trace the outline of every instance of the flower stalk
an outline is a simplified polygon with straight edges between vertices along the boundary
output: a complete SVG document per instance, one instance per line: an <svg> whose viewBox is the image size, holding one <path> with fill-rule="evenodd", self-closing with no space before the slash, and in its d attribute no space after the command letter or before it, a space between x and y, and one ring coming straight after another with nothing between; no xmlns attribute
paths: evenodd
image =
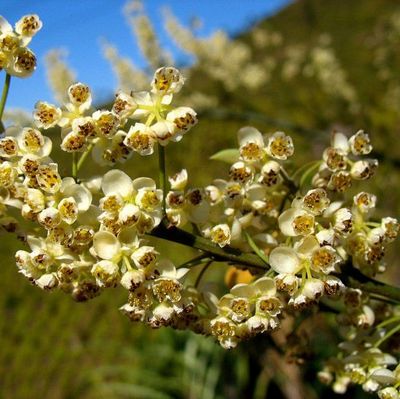
<svg viewBox="0 0 400 399"><path fill-rule="evenodd" d="M158 150L159 172L159 181L160 187L163 193L162 205L163 213L164 217L166 214L166 201L167 187L167 183L165 159L165 148L160 144L158 144Z"/></svg>
<svg viewBox="0 0 400 399"><path fill-rule="evenodd" d="M0 101L0 118L1 124L2 122L2 120L6 103L10 87L11 77L11 75L7 73L6 72L5 80ZM4 131L4 128L3 123L1 126L1 130Z"/></svg>

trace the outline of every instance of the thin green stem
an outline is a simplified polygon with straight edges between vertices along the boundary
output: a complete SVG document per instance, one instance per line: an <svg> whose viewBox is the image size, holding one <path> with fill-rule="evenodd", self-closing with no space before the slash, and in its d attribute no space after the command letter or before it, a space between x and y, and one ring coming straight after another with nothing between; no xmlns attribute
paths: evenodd
<svg viewBox="0 0 400 399"><path fill-rule="evenodd" d="M321 161L311 161L307 163L298 168L293 174L292 177L292 179L295 179L304 172L311 167L313 167L317 164L321 164Z"/></svg>
<svg viewBox="0 0 400 399"><path fill-rule="evenodd" d="M124 256L123 259L123 261L127 270L131 270L133 269L128 257L126 256Z"/></svg>
<svg viewBox="0 0 400 399"><path fill-rule="evenodd" d="M209 267L213 262L214 261L210 261L206 263L200 271L195 281L194 286L195 287L197 288L202 278Z"/></svg>
<svg viewBox="0 0 400 399"><path fill-rule="evenodd" d="M400 315L398 315L390 318L381 322L381 323L376 326L377 329L382 328L393 323L397 321L398 323L400 320Z"/></svg>
<svg viewBox="0 0 400 399"><path fill-rule="evenodd" d="M375 343L374 347L378 348L379 346L396 333L400 331L400 324L397 325L397 326L393 328L387 333L379 340Z"/></svg>
<svg viewBox="0 0 400 399"><path fill-rule="evenodd" d="M0 103L0 121L2 121L4 111L8 95L10 86L11 79L11 75L7 73L6 75L2 93ZM3 128L4 130L4 125Z"/></svg>
<svg viewBox="0 0 400 399"><path fill-rule="evenodd" d="M82 155L79 159L77 163L76 169L76 173L79 171L86 160L88 156L91 152L94 146L93 142L92 144L89 145L87 149Z"/></svg>
<svg viewBox="0 0 400 399"><path fill-rule="evenodd" d="M160 143L158 146L159 173L159 183L163 193L162 206L163 210L163 214L166 215L166 203L167 185L166 181L167 179L166 175L165 156L165 149Z"/></svg>
<svg viewBox="0 0 400 399"><path fill-rule="evenodd" d="M315 171L320 167L320 162L319 162L314 165L313 165L305 171L300 179L299 186L301 188L302 188L313 173Z"/></svg>
<svg viewBox="0 0 400 399"><path fill-rule="evenodd" d="M77 159L76 152L73 152L72 155L72 176L76 181L77 175Z"/></svg>
<svg viewBox="0 0 400 399"><path fill-rule="evenodd" d="M244 232L246 239L250 246L259 258L265 262L266 266L268 266L268 259L266 255L263 252L255 243L251 236L246 232Z"/></svg>
<svg viewBox="0 0 400 399"><path fill-rule="evenodd" d="M203 254L200 255L178 266L177 269L182 268L189 268L200 264L206 262L210 261L210 259L207 255Z"/></svg>

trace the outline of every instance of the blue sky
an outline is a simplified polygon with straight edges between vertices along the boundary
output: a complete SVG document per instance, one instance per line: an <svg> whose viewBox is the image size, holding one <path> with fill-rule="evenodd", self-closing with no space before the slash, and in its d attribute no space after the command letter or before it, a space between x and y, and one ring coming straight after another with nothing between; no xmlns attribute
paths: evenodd
<svg viewBox="0 0 400 399"><path fill-rule="evenodd" d="M37 100L53 101L45 79L44 56L49 49L62 48L68 51L68 62L77 73L79 80L88 84L92 89L96 100L101 101L112 96L115 85L115 79L107 62L102 56L100 46L100 39L104 38L116 45L122 55L130 57L140 66L141 57L122 10L126 0L1 0L2 6L0 12L12 25L23 15L30 13L37 13L43 21L43 28L32 41L30 46L38 57L38 67L33 76L27 79L13 79L7 106L31 110ZM182 23L188 24L193 16L197 16L204 22L199 34L206 36L220 28L232 33L242 30L259 18L276 13L280 9L288 4L290 0L174 0L144 0L144 6L161 38L161 44L177 55L176 50L166 36L162 26L162 7L168 6ZM0 75L0 83L4 78L4 71Z"/></svg>

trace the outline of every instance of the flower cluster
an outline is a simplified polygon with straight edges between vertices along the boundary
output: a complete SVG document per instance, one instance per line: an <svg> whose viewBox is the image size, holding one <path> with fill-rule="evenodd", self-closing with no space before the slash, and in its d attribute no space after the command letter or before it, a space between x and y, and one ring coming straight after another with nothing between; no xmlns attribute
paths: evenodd
<svg viewBox="0 0 400 399"><path fill-rule="evenodd" d="M317 374L321 381L327 384L332 384L333 390L337 393L345 393L349 385L354 384L361 385L363 390L370 393L377 392L379 399L396 399L400 397L398 389L400 382L400 367L397 359L393 356L379 348L385 341L392 330L385 328L378 328L373 334L363 331L355 333L349 334L349 339L339 344L340 352L339 357L328 360L323 369ZM395 316L389 321L398 322L399 317ZM393 323L386 323L388 326ZM383 327L385 323L381 323Z"/></svg>
<svg viewBox="0 0 400 399"><path fill-rule="evenodd" d="M218 179L205 188L211 206L209 221L202 228L203 234L222 247L228 244L238 247L246 246L244 231L250 229L255 239L266 244L275 242L271 234L267 234L270 218L276 218L279 212L280 200L285 192L280 191L283 180L282 163L294 154L294 147L291 137L282 132L276 132L270 135L263 135L257 129L250 127L243 127L238 133L239 150L232 155L238 160L232 164L229 171L230 180ZM214 159L224 159L224 152L215 155Z"/></svg>
<svg viewBox="0 0 400 399"><path fill-rule="evenodd" d="M50 157L53 142L39 130L60 126L62 138L61 149L72 153L83 152L82 157L86 156L92 148L96 159L102 162L109 154L113 163L120 159L115 154L130 154L135 151L142 155L151 155L155 143L165 146L169 140L179 140L196 122L196 113L187 107L169 108L173 94L181 89L184 77L174 68L168 67L159 69L155 74L152 84L152 91L129 94L119 93L111 111L101 110L91 111L91 116L86 115L91 106L91 90L82 83L73 84L68 90L69 100L64 109L45 102L37 102L33 116L36 127L8 127L0 141L0 160L1 226L8 230L17 230L18 222L9 216L8 208L18 208L24 224L28 221L36 223L42 232L38 235L37 228L22 229L30 250L17 251L16 259L19 270L35 284L44 289L58 288L71 294L77 300L86 300L100 293L101 289L127 283L127 278L124 273L136 264L154 259L158 252L146 245L140 237L150 232L161 222L163 193L150 178L142 177L133 180L121 170L112 169L102 177L79 181L76 175L61 177L57 163ZM141 120L146 118L146 125L136 121L127 131L122 130L130 119ZM101 147L105 141L108 146L108 151ZM118 142L117 149L111 146Z"/></svg>
<svg viewBox="0 0 400 399"><path fill-rule="evenodd" d="M37 15L33 14L23 16L20 20L16 22L14 29L5 18L0 15L0 70L4 70L10 75L20 77L26 77L32 74L36 67L36 55L27 47L35 34L41 29L42 23Z"/></svg>

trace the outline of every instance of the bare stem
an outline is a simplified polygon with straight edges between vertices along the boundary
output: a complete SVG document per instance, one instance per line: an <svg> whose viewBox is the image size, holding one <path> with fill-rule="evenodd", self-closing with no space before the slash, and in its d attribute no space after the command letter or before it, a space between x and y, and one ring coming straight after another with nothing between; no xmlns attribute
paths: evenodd
<svg viewBox="0 0 400 399"><path fill-rule="evenodd" d="M78 172L86 160L88 156L93 148L94 145L92 144L90 144L87 149L82 155L79 159L76 166L76 173Z"/></svg>
<svg viewBox="0 0 400 399"><path fill-rule="evenodd" d="M165 154L165 148L161 145L159 143L158 148L159 172L159 183L163 193L162 205L164 217L166 214L166 197L167 191L166 193L167 188L166 177Z"/></svg>
<svg viewBox="0 0 400 399"><path fill-rule="evenodd" d="M77 159L76 154L74 151L72 154L72 176L76 181L77 175Z"/></svg>
<svg viewBox="0 0 400 399"><path fill-rule="evenodd" d="M4 125L2 124L2 120L5 107L7 99L10 86L11 79L11 75L7 73L5 78L5 82L3 88L2 94L0 102L0 119L2 131L4 131Z"/></svg>
<svg viewBox="0 0 400 399"><path fill-rule="evenodd" d="M198 275L194 284L195 287L199 287L198 286L202 278L209 267L213 262L214 261L210 261L206 263L200 271Z"/></svg>

